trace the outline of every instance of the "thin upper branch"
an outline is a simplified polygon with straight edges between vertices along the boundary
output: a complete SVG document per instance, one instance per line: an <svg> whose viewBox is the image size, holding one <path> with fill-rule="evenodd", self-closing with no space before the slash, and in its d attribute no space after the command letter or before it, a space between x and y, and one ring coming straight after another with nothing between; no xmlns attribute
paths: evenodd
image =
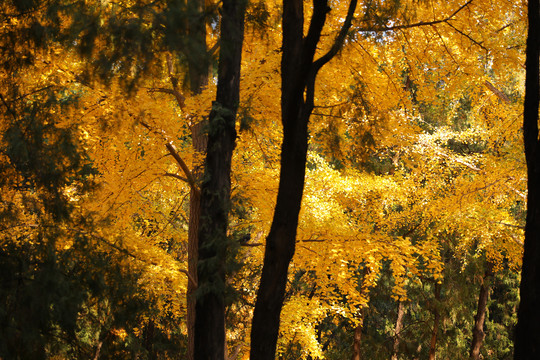
<svg viewBox="0 0 540 360"><path fill-rule="evenodd" d="M393 26L361 28L356 29L357 31L362 32L380 32L393 31L403 29L407 29L417 27L426 26L430 26L442 23L447 23L451 20L461 11L473 2L475 0L469 0L464 4L447 17L443 19L436 20L430 21L423 21L411 24L405 24Z"/></svg>
<svg viewBox="0 0 540 360"><path fill-rule="evenodd" d="M330 50L320 58L316 60L313 64L313 70L316 72L336 55L343 46L348 32L351 26L358 0L351 0L345 20L341 28L339 33L334 42Z"/></svg>
<svg viewBox="0 0 540 360"><path fill-rule="evenodd" d="M348 32L351 26L358 0L351 0L349 4L347 15L338 35L329 51L312 63L306 86L306 103L308 106L309 112L310 114L314 106L315 81L318 71L336 55L343 46Z"/></svg>

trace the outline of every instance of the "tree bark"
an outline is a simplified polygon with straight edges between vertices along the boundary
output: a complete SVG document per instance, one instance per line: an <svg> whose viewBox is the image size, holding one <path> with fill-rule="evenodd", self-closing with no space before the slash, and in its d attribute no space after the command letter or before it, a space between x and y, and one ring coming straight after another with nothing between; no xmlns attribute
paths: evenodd
<svg viewBox="0 0 540 360"><path fill-rule="evenodd" d="M207 51L206 34L206 22L204 18L205 0L188 0L187 4L190 14L188 24L188 39L190 45L185 52L188 63L188 69L190 90L193 95L199 95L208 83L209 64ZM187 293L187 329L188 337L187 360L194 360L196 304L195 292L197 288L198 277L197 275L198 241L200 210L200 193L191 188L190 194L188 240L188 272L192 280L188 280ZM191 125L192 146L195 152L201 154L205 153L207 146L207 138L203 128L207 125L206 121L202 120ZM192 174L199 184L204 170L203 165L192 168Z"/></svg>
<svg viewBox="0 0 540 360"><path fill-rule="evenodd" d="M398 309L395 329L394 331L393 352L391 360L398 360L399 345L400 341L401 333L403 326L403 320L405 312L405 308L402 301L398 301Z"/></svg>
<svg viewBox="0 0 540 360"><path fill-rule="evenodd" d="M143 331L143 344L148 354L147 357L148 360L154 360L158 357L156 357L156 353L154 349L154 340L155 324L153 320L149 320Z"/></svg>
<svg viewBox="0 0 540 360"><path fill-rule="evenodd" d="M435 299L435 305L433 309L434 320L433 325L432 334L430 342L429 356L429 360L436 360L436 347L439 329L439 325L441 316L438 307L440 302L441 288L441 284L436 283L434 291Z"/></svg>
<svg viewBox="0 0 540 360"><path fill-rule="evenodd" d="M539 0L528 0L528 23L529 23L526 54L526 71L523 130L525 154L528 176L527 184L528 188L524 249L520 291L520 302L515 336L514 359L525 360L540 359L540 229L540 161L538 131L539 80L540 10Z"/></svg>
<svg viewBox="0 0 540 360"><path fill-rule="evenodd" d="M223 360L225 344L225 303L224 299L225 283L225 261L228 249L227 230L230 201L230 181L231 161L236 137L235 122L239 99L241 54L244 34L244 20L246 0L222 0L221 43L218 67L218 80L216 100L210 113L207 150L205 164L205 173L201 189L201 215L199 221L198 287L196 308L194 358L198 360Z"/></svg>
<svg viewBox="0 0 540 360"><path fill-rule="evenodd" d="M492 266L490 263L488 263L483 277L482 282L480 289L477 308L477 312L475 316L475 323L473 329L473 334L471 347L470 354L470 359L479 360L481 346L485 336L483 329L485 320L487 304L490 289L489 278L493 275Z"/></svg>
<svg viewBox="0 0 540 360"><path fill-rule="evenodd" d="M361 360L361 344L363 325L363 315L360 321L360 322L356 327L354 331L353 342L353 353L351 359L352 360Z"/></svg>
<svg viewBox="0 0 540 360"><path fill-rule="evenodd" d="M313 109L315 80L318 70L334 56L342 46L351 23L357 0L352 0L343 26L331 50L316 61L313 61L316 50L329 8L326 0L313 0L313 13L307 35L303 37L304 17L302 0L284 0L282 26L283 31L281 72L282 88L281 104L283 132L283 140L281 154L281 169L277 200L272 224L267 238L262 273L252 323L250 358L260 360L274 360L279 329L280 315L284 299L289 264L295 252L295 243L299 212L303 193L308 142L308 121Z"/></svg>
<svg viewBox="0 0 540 360"><path fill-rule="evenodd" d="M198 247L198 238L200 211L200 194L195 189L191 189L190 193L189 214L188 243L188 272L191 278L188 279L187 294L187 321L188 339L187 360L194 360L194 347L196 308L196 292L198 280L197 271ZM199 153L204 153L207 145L207 136L202 132L206 122L202 121L192 126L192 144L195 151ZM204 170L203 166L193 167L192 173L196 180L200 181L202 173Z"/></svg>

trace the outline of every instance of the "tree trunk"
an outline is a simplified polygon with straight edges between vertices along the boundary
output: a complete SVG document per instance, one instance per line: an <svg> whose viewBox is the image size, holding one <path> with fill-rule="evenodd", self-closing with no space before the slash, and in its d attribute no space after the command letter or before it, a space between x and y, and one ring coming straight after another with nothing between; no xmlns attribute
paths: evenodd
<svg viewBox="0 0 540 360"><path fill-rule="evenodd" d="M205 174L201 188L201 215L199 221L198 287L196 308L194 358L198 360L223 360L225 344L225 324L224 320L225 310L224 294L225 288L225 261L228 249L227 230L230 201L230 182L231 160L236 138L235 121L239 100L240 70L242 46L244 31L245 0L224 0L222 6L220 58L219 56L217 94L209 118L208 142L205 165Z"/></svg>
<svg viewBox="0 0 540 360"><path fill-rule="evenodd" d="M520 302L515 337L514 359L525 360L540 359L540 229L540 161L538 131L539 85L539 73L540 11L539 0L528 0L528 20L529 24L526 55L526 72L523 128L525 153L528 175L527 183L528 187L524 250L520 290Z"/></svg>
<svg viewBox="0 0 540 360"><path fill-rule="evenodd" d="M196 292L198 280L197 271L198 247L198 238L200 211L200 194L193 187L190 192L189 215L188 248L188 272L190 276L188 280L187 293L187 321L188 339L187 360L194 360L194 342L196 310ZM204 153L207 145L207 136L202 132L206 122L202 121L192 126L192 144L195 151L199 153ZM196 180L200 181L203 170L203 166L193 168L192 173Z"/></svg>
<svg viewBox="0 0 540 360"><path fill-rule="evenodd" d="M279 329L280 315L284 299L289 264L295 252L295 241L299 214L303 192L308 142L308 121L313 109L315 80L318 70L332 58L342 46L353 16L357 0L352 0L343 26L331 50L315 62L313 60L329 8L326 0L314 0L313 14L307 35L303 36L304 23L303 0L284 0L282 24L283 31L281 72L282 88L281 102L283 133L283 140L281 152L281 167L279 187L273 221L267 238L262 273L252 323L250 358L255 360L274 360Z"/></svg>
<svg viewBox="0 0 540 360"><path fill-rule="evenodd" d="M398 301L398 310L395 329L394 332L393 351L392 360L398 360L399 345L400 341L401 333L403 326L403 320L405 312L405 308L402 301Z"/></svg>
<svg viewBox="0 0 540 360"><path fill-rule="evenodd" d="M351 358L351 360L361 360L361 342L363 326L363 315L360 321L360 322L356 327L354 331L353 342L353 354Z"/></svg>
<svg viewBox="0 0 540 360"><path fill-rule="evenodd" d="M204 0L188 0L189 17L188 26L188 36L190 47L185 51L188 62L188 69L190 90L193 95L200 94L208 82L209 65L206 40L206 22L204 18L205 6ZM195 292L197 288L198 279L197 275L198 241L200 210L200 193L191 187L190 196L189 213L188 248L188 272L191 279L188 279L187 294L187 327L188 339L187 360L194 360L196 301ZM203 155L207 147L207 137L203 130L206 125L204 120L191 125L192 145L195 152ZM192 175L199 184L204 169L202 165L192 168Z"/></svg>
<svg viewBox="0 0 540 360"><path fill-rule="evenodd" d="M439 329L440 317L441 317L440 312L438 307L440 302L441 288L441 284L436 283L434 291L435 299L435 305L433 309L434 319L432 334L430 342L429 356L429 360L436 360L436 347Z"/></svg>
<svg viewBox="0 0 540 360"><path fill-rule="evenodd" d="M155 324L153 320L149 320L143 331L143 344L148 354L147 357L148 360L154 360L158 357L156 357L156 352L154 348L154 340Z"/></svg>
<svg viewBox="0 0 540 360"><path fill-rule="evenodd" d="M492 266L490 263L488 263L483 277L482 282L480 289L477 308L477 313L475 316L475 324L474 324L472 341L470 353L470 359L479 360L481 346L485 336L483 329L485 320L487 304L490 289L489 278L493 275Z"/></svg>

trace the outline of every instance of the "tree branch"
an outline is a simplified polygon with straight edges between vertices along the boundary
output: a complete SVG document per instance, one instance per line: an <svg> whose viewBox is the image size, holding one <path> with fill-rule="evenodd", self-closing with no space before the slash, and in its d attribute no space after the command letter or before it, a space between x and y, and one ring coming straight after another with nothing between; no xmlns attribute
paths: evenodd
<svg viewBox="0 0 540 360"><path fill-rule="evenodd" d="M173 65L172 58L170 53L168 53L167 56L167 63L169 79L170 79L173 89L172 95L173 94L176 98L177 102L180 108L183 110L185 106L185 98L180 92L178 88L178 80L174 74L173 69Z"/></svg>
<svg viewBox="0 0 540 360"><path fill-rule="evenodd" d="M163 137L166 142L165 145L167 149L172 156L180 167L186 176L186 180L190 186L193 191L198 195L200 195L200 190L197 186L196 181L188 167L179 154L172 142L164 131L162 130L159 131L152 128L150 125L143 121L140 121L141 125L148 129L150 131L158 135Z"/></svg>
<svg viewBox="0 0 540 360"><path fill-rule="evenodd" d="M502 101L507 104L510 104L511 102L507 95L505 94L494 86L492 83L487 80L484 83L485 86L490 90Z"/></svg>
<svg viewBox="0 0 540 360"><path fill-rule="evenodd" d="M444 19L429 21L423 21L411 24L406 24L386 27L382 27L374 28L375 27L367 28L358 28L357 31L360 32L381 32L392 31L424 26L430 26L442 23L447 23L461 11L473 2L475 0L469 0L450 15Z"/></svg>
<svg viewBox="0 0 540 360"><path fill-rule="evenodd" d="M445 23L457 32L468 39L473 43L481 48L487 52L489 50L479 42L467 34L458 29L450 23L447 20Z"/></svg>
<svg viewBox="0 0 540 360"><path fill-rule="evenodd" d="M357 0L351 0L345 20L341 28L339 33L334 42L330 50L325 54L318 59L313 63L313 71L316 73L339 52L343 45L348 32L351 26L357 4Z"/></svg>
<svg viewBox="0 0 540 360"><path fill-rule="evenodd" d="M197 283L195 279L193 277L188 271L184 269L180 269L180 273L181 272L185 274L186 274L189 280L196 289L197 287Z"/></svg>
<svg viewBox="0 0 540 360"><path fill-rule="evenodd" d="M163 175L175 178L184 182L185 182L189 183L188 179L181 176L177 174L173 173L166 173Z"/></svg>
<svg viewBox="0 0 540 360"><path fill-rule="evenodd" d="M165 146L169 152L173 157L181 168L187 177L187 181L192 189L194 189L192 190L198 194L196 195L200 195L200 189L197 187L195 179L191 173L189 169L183 160L178 153L172 142L168 142Z"/></svg>
<svg viewBox="0 0 540 360"><path fill-rule="evenodd" d="M314 102L315 82L318 71L336 55L343 46L346 36L351 26L357 4L357 0L351 0L349 4L347 15L338 35L329 51L311 64L310 71L307 79L306 88L306 104L308 107L308 113L311 114L314 106ZM320 30L319 32L319 38L320 36Z"/></svg>

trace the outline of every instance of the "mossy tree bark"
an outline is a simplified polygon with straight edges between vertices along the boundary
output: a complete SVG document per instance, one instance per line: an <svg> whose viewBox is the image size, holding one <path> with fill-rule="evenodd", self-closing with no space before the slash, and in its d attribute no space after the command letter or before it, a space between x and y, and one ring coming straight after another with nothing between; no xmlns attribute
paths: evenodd
<svg viewBox="0 0 540 360"><path fill-rule="evenodd" d="M236 139L235 121L239 100L241 55L244 35L244 20L246 5L246 0L223 0L222 7L220 51L219 57L217 95L209 116L207 149L203 182L201 188L201 215L199 221L199 249L197 270L198 276L198 283L196 307L194 357L197 360L223 360L225 356L225 302L224 298L225 284L225 261L228 249L227 230L231 183L230 179L231 161Z"/></svg>

